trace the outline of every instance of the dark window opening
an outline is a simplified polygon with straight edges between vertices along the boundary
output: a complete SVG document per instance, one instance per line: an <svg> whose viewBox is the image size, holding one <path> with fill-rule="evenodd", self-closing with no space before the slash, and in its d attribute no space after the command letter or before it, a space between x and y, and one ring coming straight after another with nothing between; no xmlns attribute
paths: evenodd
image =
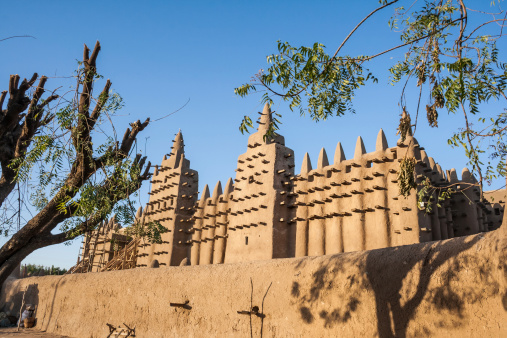
<svg viewBox="0 0 507 338"><path fill-rule="evenodd" d="M252 175L253 176L249 176L248 182L251 183L255 182L254 181L254 176Z"/></svg>
<svg viewBox="0 0 507 338"><path fill-rule="evenodd" d="M495 215L500 215L500 209L499 208L495 208Z"/></svg>
<svg viewBox="0 0 507 338"><path fill-rule="evenodd" d="M248 245L248 236L246 236L245 239L245 245Z"/></svg>
<svg viewBox="0 0 507 338"><path fill-rule="evenodd" d="M372 166L372 161L367 161L366 166L366 168L371 168Z"/></svg>
<svg viewBox="0 0 507 338"><path fill-rule="evenodd" d="M351 171L351 166L349 165L350 166L346 166L346 173L350 173Z"/></svg>

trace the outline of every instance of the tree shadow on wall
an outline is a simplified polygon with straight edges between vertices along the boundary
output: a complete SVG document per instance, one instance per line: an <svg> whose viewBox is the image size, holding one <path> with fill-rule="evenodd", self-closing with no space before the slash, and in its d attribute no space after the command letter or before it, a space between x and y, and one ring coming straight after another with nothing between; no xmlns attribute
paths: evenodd
<svg viewBox="0 0 507 338"><path fill-rule="evenodd" d="M361 321L366 318L354 318L362 305L361 300L373 292L376 307L365 311L375 311L379 337L406 337L408 326L420 304L425 298L437 311L446 311L445 319L435 324L441 327L459 326L465 319L465 305L474 303L498 293L500 286L496 278L496 269L503 269L504 277L507 283L507 264L498 267L494 262L476 254L480 249L483 236L477 235L472 237L456 238L452 240L400 247L389 248L364 252L337 255L323 262L313 274L310 288L304 291L297 281L293 281L291 293L294 302L298 307L302 319L306 324L321 325L329 329L352 320ZM465 282L460 284L460 271L473 266L475 283ZM429 290L430 283L436 275L443 281ZM429 328L421 327L419 335L427 335L431 333ZM507 312L507 291L503 296L502 301ZM500 262L505 262L507 254L500 251ZM486 241L489 247L494 246L493 241ZM307 262L303 259L295 269ZM458 256L468 250L472 252ZM469 250L475 245L475 250ZM445 265L445 270L439 269ZM334 306L325 305L330 303Z"/></svg>
<svg viewBox="0 0 507 338"><path fill-rule="evenodd" d="M56 296L58 291L58 288L66 283L64 279L65 275L62 275L57 281L52 283L49 289L53 291L53 296L52 294L51 300L47 300L45 310L44 308L44 313L39 326L39 321L37 324L38 328L43 332L47 331L51 322L53 318L55 303ZM56 328L59 311L56 320L54 321L54 325ZM58 306L59 310L62 307ZM75 291L78 292L80 291Z"/></svg>
<svg viewBox="0 0 507 338"><path fill-rule="evenodd" d="M357 266L360 270L364 265L364 259L359 255L349 255L345 258L343 255L339 255L347 260L347 264L342 264L342 259L331 259L325 264L321 264L317 270L312 274L312 282L310 288L305 292L305 288L296 281L292 283L291 295L298 306L301 318L306 324L315 324L318 316L323 322L325 328L331 328L340 323L345 323L351 319L353 313L357 308L360 303L360 295L367 281L351 273L350 275L349 266ZM333 304L338 304L338 306L332 309L324 308L316 309L321 302L326 300L329 294L334 292L338 283L343 284L347 291L347 295L333 295L339 297L333 297ZM303 259L296 267L296 271L308 262Z"/></svg>
<svg viewBox="0 0 507 338"><path fill-rule="evenodd" d="M468 264L468 255L456 260L458 254L469 249L477 243L482 237L476 236L472 238L457 238L452 241L440 242L424 245L421 251L425 254L412 257L398 256L402 261L397 264L387 264L380 262L381 256L369 254L366 261L366 269L369 282L374 292L379 337L405 337L409 322L413 318L418 307L426 296L430 297L431 301L438 310L447 310L454 318L456 324L465 318L463 312L465 302L471 303L479 298L480 290L476 290L467 295L453 290L450 282L459 279L458 273L461 266ZM449 266L441 276L446 279L441 286L429 292L428 287L437 269L449 260ZM415 274L413 269L418 270L418 278L408 277L409 273ZM429 334L429 329L423 328L421 334Z"/></svg>

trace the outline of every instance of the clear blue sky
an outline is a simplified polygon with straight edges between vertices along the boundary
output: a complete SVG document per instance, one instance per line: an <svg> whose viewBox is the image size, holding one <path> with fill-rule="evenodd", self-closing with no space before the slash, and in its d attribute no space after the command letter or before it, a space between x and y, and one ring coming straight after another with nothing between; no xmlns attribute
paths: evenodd
<svg viewBox="0 0 507 338"><path fill-rule="evenodd" d="M10 1L3 4L0 14L0 38L16 35L31 35L37 38L13 39L1 42L0 90L8 89L8 75L17 73L22 77L30 77L34 71L49 77L70 76L76 68L76 60L81 60L84 42L92 49L97 39L103 46L98 61L98 71L112 81L114 90L122 95L126 104L123 114L115 120L117 130L122 134L129 122L147 117L159 118L179 108L190 98L190 102L184 109L168 118L152 124L139 135L139 147L154 164L160 163L164 154L169 152L173 135L181 128L192 168L199 171L201 189L206 184L214 185L219 179L223 182L235 174L237 156L246 151L247 135L240 134L238 127L243 116L262 110L258 96L242 99L234 95L233 89L246 82L261 68L266 68L266 56L276 52L276 40L289 41L295 46L312 44L317 41L325 44L331 54L350 31L365 15L378 6L377 1L126 1ZM331 158L338 141L342 142L347 157L352 157L357 136L363 136L367 151L373 151L378 130L383 127L390 145L397 141L396 132L400 110L398 104L401 88L388 85L387 66L402 55L401 50L378 59L371 67L380 81L359 91L354 103L357 114L317 123L290 112L286 104L275 101L274 109L284 115L280 133L285 136L286 145L295 150L298 171L304 153L308 152L312 160L316 161L320 148L325 147ZM466 163L464 151L447 146L447 139L461 121L461 117L442 114L438 129L430 129L424 122L424 111L416 136L422 146L444 169L457 168L459 173ZM375 53L399 43L398 35L388 30L387 21L392 11L377 14L357 33L342 52L354 55ZM80 240L70 245L60 245L36 251L23 262L68 267L76 262ZM55 88L62 85L61 94L71 83L55 78L47 81L46 88ZM145 184L142 188L140 203L147 203L149 185ZM416 112L416 98L409 95L409 112ZM498 188L504 184L501 180L489 188Z"/></svg>

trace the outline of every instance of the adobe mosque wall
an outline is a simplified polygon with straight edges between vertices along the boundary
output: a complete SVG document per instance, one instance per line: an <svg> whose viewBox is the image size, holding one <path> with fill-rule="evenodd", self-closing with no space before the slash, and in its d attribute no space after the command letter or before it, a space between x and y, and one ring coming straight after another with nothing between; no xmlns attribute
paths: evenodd
<svg viewBox="0 0 507 338"><path fill-rule="evenodd" d="M150 221L157 222L170 230L162 235L162 243L158 244L141 243L138 248L137 266L147 266L155 259L163 266L179 265L188 255L187 241L189 233L194 223L192 217L195 212L198 190L198 175L197 171L190 169L190 161L184 157L184 146L181 131L176 137L168 159L165 155L160 167L156 166L152 178L152 186L149 200L143 214L138 211L138 217L145 218Z"/></svg>
<svg viewBox="0 0 507 338"><path fill-rule="evenodd" d="M270 107L266 105L261 115L258 130L248 138L247 152L239 156L234 180L229 179L223 190L221 182L216 184L210 196L209 186L205 186L198 201L198 172L190 168L190 162L185 158L182 132L177 133L169 158L164 157L161 167L155 167L149 201L143 212L138 212L139 222L158 221L168 229L161 244L142 243L138 249L137 267L147 267L156 259L162 266L215 264L279 258L315 256L412 244L470 235L495 229L501 224L503 204L490 205L479 201L479 190L473 184L478 182L465 167L459 180L455 169L444 171L425 151L411 135L390 148L382 129L378 135L374 152L367 153L362 138L358 137L353 158L346 160L341 144L337 145L333 162L329 163L326 151L322 149L314 169L308 154L304 155L300 174L295 174L294 151L285 146L284 136L276 134L268 140L264 138L271 119ZM469 187L462 193L456 194L428 213L417 208L417 192L405 198L400 196L397 181L400 160L405 156L416 158L416 178L419 183L428 178L433 185L452 184L452 188Z"/></svg>
<svg viewBox="0 0 507 338"><path fill-rule="evenodd" d="M223 189L219 181L212 192L206 187L197 200L198 176L184 156L182 133L176 136L171 154L154 172L150 200L144 211L138 211L137 221L157 220L169 229L159 244L140 243L131 252L137 252L137 266L149 268L15 279L10 277L2 286L0 293L0 310L18 314L22 302L37 305L37 329L75 337L105 337L109 331L107 324L135 327L137 336L162 337L198 336L223 337L252 336L297 337L374 336L382 337L407 336L448 336L471 337L507 336L507 227L507 215L502 215L506 192L490 192L493 204L481 204L473 187L447 201L429 214L418 211L414 192L407 200L399 197L396 182L399 159L407 153L417 158L416 173L419 181L428 177L435 183L451 183L455 186L474 182L474 178L464 169L460 181L453 169L444 172L424 151L411 136L390 149L381 130L374 153L366 153L362 139L358 139L354 158L347 160L339 143L331 165L323 149L314 170L308 155L304 156L301 174L294 175L294 155L280 135L268 140L262 139L270 111L265 107L258 132L250 136L247 153L239 156L235 180L230 179ZM113 219L105 223L93 243L94 248L111 237L117 226ZM156 260L163 268L151 268Z"/></svg>
<svg viewBox="0 0 507 338"><path fill-rule="evenodd" d="M37 305L37 329L72 337L106 337L110 331L106 324L134 327L138 337L339 337L507 337L507 230L505 224L495 231L445 240L371 250L320 256L243 262L238 264L218 264L136 269L95 273L82 273L6 280L0 292L0 310L18 314L24 296L25 303Z"/></svg>

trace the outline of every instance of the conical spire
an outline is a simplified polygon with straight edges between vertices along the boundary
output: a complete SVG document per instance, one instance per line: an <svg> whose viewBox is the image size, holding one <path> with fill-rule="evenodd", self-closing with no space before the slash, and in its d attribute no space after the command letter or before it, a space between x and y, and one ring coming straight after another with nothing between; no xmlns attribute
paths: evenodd
<svg viewBox="0 0 507 338"><path fill-rule="evenodd" d="M432 157L428 157L429 164L431 169L434 170L435 170L436 165L434 159Z"/></svg>
<svg viewBox="0 0 507 338"><path fill-rule="evenodd" d="M309 156L308 153L304 153L306 154L304 155L301 170L301 175L307 175L312 169L311 161Z"/></svg>
<svg viewBox="0 0 507 338"><path fill-rule="evenodd" d="M168 161L167 165L173 168L175 168L179 167L180 163L182 163L182 158L184 158L184 147L183 138L181 130L177 133L173 142L173 146L171 148L171 152ZM164 156L164 160L165 162L165 158Z"/></svg>
<svg viewBox="0 0 507 338"><path fill-rule="evenodd" d="M475 175L473 173L471 176L473 184L474 183L478 183L478 181Z"/></svg>
<svg viewBox="0 0 507 338"><path fill-rule="evenodd" d="M207 184L204 187L203 192L201 194L201 198L199 202L199 206L201 207L204 206L206 199L208 199L210 196L209 188Z"/></svg>
<svg viewBox="0 0 507 338"><path fill-rule="evenodd" d="M334 164L338 164L346 159L341 142L338 142L335 152L334 159Z"/></svg>
<svg viewBox="0 0 507 338"><path fill-rule="evenodd" d="M413 135L412 133L412 129L410 125L406 136L411 136ZM404 108L402 114L402 119L406 119L407 118L407 114Z"/></svg>
<svg viewBox="0 0 507 338"><path fill-rule="evenodd" d="M431 164L430 163L427 155L425 151L423 150L420 151L421 157L421 161L426 164L427 167L431 168Z"/></svg>
<svg viewBox="0 0 507 338"><path fill-rule="evenodd" d="M362 155L366 153L366 151L363 140L362 140L361 136L359 136L356 142L356 146L354 155L354 159L359 159L363 156Z"/></svg>
<svg viewBox="0 0 507 338"><path fill-rule="evenodd" d="M469 170L469 169L465 167L462 171L462 181L469 183L473 183L473 180L472 175Z"/></svg>
<svg viewBox="0 0 507 338"><path fill-rule="evenodd" d="M263 109L263 111L260 117L259 125L258 127L258 131L264 133L268 130L269 126L272 121L272 113L270 108L269 103L266 103Z"/></svg>
<svg viewBox="0 0 507 338"><path fill-rule="evenodd" d="M140 206L137 211L135 216L136 220L140 219L142 215L142 207Z"/></svg>
<svg viewBox="0 0 507 338"><path fill-rule="evenodd" d="M448 180L450 183L454 183L458 182L458 179L457 174L455 168L453 168L449 171L449 175Z"/></svg>
<svg viewBox="0 0 507 338"><path fill-rule="evenodd" d="M144 222L147 216L148 210L148 205L146 204L144 208L143 208L141 220L141 223L145 223Z"/></svg>
<svg viewBox="0 0 507 338"><path fill-rule="evenodd" d="M388 145L386 137L382 129L381 128L377 136L376 145L376 151L383 151L387 149L388 147Z"/></svg>
<svg viewBox="0 0 507 338"><path fill-rule="evenodd" d="M182 151L180 152L184 153L184 147L183 138L181 130L179 130L175 137L172 148L172 153L176 154L177 151Z"/></svg>
<svg viewBox="0 0 507 338"><path fill-rule="evenodd" d="M233 185L233 181L232 178L229 178L225 186L224 192L223 192L226 196L230 194L234 189Z"/></svg>
<svg viewBox="0 0 507 338"><path fill-rule="evenodd" d="M212 195L212 199L214 200L218 199L218 198L222 193L222 186L220 181L218 181L215 187Z"/></svg>
<svg viewBox="0 0 507 338"><path fill-rule="evenodd" d="M113 216L110 220L109 225L108 223L108 228L111 229L117 230L119 228L119 224L117 223L116 214L113 214Z"/></svg>
<svg viewBox="0 0 507 338"><path fill-rule="evenodd" d="M317 166L318 169L321 169L329 165L327 154L324 148L322 148L319 154Z"/></svg>
<svg viewBox="0 0 507 338"><path fill-rule="evenodd" d="M443 170L439 164L436 164L436 169L439 174L440 178L440 179L444 179L445 181L445 174Z"/></svg>
<svg viewBox="0 0 507 338"><path fill-rule="evenodd" d="M258 122L259 124L257 131L251 135L248 140L249 146L266 144L277 143L283 145L285 144L284 137L275 132L272 133L269 137L265 137L267 133L272 122L272 112L269 103L265 103L264 107Z"/></svg>

